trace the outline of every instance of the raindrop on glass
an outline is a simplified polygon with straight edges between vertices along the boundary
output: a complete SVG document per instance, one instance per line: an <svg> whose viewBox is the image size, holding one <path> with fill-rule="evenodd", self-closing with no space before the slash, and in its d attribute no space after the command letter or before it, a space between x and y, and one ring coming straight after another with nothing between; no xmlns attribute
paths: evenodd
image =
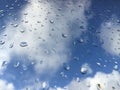
<svg viewBox="0 0 120 90"><path fill-rule="evenodd" d="M5 41L1 40L0 41L0 45L6 44L5 43Z"/></svg>
<svg viewBox="0 0 120 90"><path fill-rule="evenodd" d="M27 42L21 42L20 45L21 47L25 47L28 46Z"/></svg>
<svg viewBox="0 0 120 90"><path fill-rule="evenodd" d="M20 63L18 62L14 64L15 69L16 68L19 67Z"/></svg>

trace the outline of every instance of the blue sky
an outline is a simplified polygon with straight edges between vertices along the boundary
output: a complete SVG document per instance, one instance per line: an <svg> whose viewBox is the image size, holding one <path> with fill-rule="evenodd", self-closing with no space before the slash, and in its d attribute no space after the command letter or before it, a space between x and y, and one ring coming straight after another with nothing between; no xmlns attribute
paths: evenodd
<svg viewBox="0 0 120 90"><path fill-rule="evenodd" d="M115 90L113 89L120 90L120 79L119 66L120 44L119 46L120 41L119 36L120 38L120 17L119 19L120 11L119 12L120 0L66 0L68 1L63 0L2 0L0 4L0 66L0 90L62 90Z"/></svg>

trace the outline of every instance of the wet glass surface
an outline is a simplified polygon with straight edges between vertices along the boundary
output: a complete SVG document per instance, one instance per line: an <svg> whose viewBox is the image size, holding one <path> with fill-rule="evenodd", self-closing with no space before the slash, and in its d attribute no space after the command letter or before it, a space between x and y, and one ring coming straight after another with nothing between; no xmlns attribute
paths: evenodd
<svg viewBox="0 0 120 90"><path fill-rule="evenodd" d="M120 90L120 60L119 62L120 54L120 1L118 0L1 0L0 3L0 90Z"/></svg>

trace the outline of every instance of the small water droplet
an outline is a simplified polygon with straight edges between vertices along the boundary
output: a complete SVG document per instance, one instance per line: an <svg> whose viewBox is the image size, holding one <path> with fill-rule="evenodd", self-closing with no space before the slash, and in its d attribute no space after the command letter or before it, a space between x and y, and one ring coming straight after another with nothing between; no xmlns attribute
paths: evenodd
<svg viewBox="0 0 120 90"><path fill-rule="evenodd" d="M18 24L14 24L13 27L18 27Z"/></svg>
<svg viewBox="0 0 120 90"><path fill-rule="evenodd" d="M23 21L26 23L28 23L28 21Z"/></svg>
<svg viewBox="0 0 120 90"><path fill-rule="evenodd" d="M39 83L39 78L36 78L35 81L37 83Z"/></svg>
<svg viewBox="0 0 120 90"><path fill-rule="evenodd" d="M22 65L23 69L23 70L27 70L27 66L26 65Z"/></svg>
<svg viewBox="0 0 120 90"><path fill-rule="evenodd" d="M64 68L67 72L68 71L70 70L70 66L68 64L64 64Z"/></svg>
<svg viewBox="0 0 120 90"><path fill-rule="evenodd" d="M33 65L35 65L35 62L33 61L30 63Z"/></svg>
<svg viewBox="0 0 120 90"><path fill-rule="evenodd" d="M28 15L28 13L24 13L24 15Z"/></svg>
<svg viewBox="0 0 120 90"><path fill-rule="evenodd" d="M98 62L96 63L100 68L101 64L101 63Z"/></svg>
<svg viewBox="0 0 120 90"><path fill-rule="evenodd" d="M118 65L115 65L113 68L116 70L118 70Z"/></svg>
<svg viewBox="0 0 120 90"><path fill-rule="evenodd" d="M77 82L80 82L80 78L78 76L76 79Z"/></svg>
<svg viewBox="0 0 120 90"><path fill-rule="evenodd" d="M65 38L69 37L68 36L68 35L62 33L62 37Z"/></svg>
<svg viewBox="0 0 120 90"><path fill-rule="evenodd" d="M15 69L16 68L19 67L20 63L18 62L14 64Z"/></svg>
<svg viewBox="0 0 120 90"><path fill-rule="evenodd" d="M2 28L3 29L5 29L7 27L3 25Z"/></svg>
<svg viewBox="0 0 120 90"><path fill-rule="evenodd" d="M60 73L61 77L64 77L65 76L64 72L62 72Z"/></svg>
<svg viewBox="0 0 120 90"><path fill-rule="evenodd" d="M13 48L14 44L15 43L11 43L9 46L9 48Z"/></svg>
<svg viewBox="0 0 120 90"><path fill-rule="evenodd" d="M43 64L43 60L40 60L40 64Z"/></svg>
<svg viewBox="0 0 120 90"><path fill-rule="evenodd" d="M78 41L78 42L83 43L84 41L81 37Z"/></svg>
<svg viewBox="0 0 120 90"><path fill-rule="evenodd" d="M84 26L80 26L80 29L84 29Z"/></svg>
<svg viewBox="0 0 120 90"><path fill-rule="evenodd" d="M97 84L97 89L100 90L102 89L101 84Z"/></svg>
<svg viewBox="0 0 120 90"><path fill-rule="evenodd" d="M49 86L47 82L43 82L42 85L42 89L44 90L48 90Z"/></svg>
<svg viewBox="0 0 120 90"><path fill-rule="evenodd" d="M50 23L53 24L54 22L54 20L50 20Z"/></svg>
<svg viewBox="0 0 120 90"><path fill-rule="evenodd" d="M73 59L78 61L79 59L80 61L79 57L74 57Z"/></svg>

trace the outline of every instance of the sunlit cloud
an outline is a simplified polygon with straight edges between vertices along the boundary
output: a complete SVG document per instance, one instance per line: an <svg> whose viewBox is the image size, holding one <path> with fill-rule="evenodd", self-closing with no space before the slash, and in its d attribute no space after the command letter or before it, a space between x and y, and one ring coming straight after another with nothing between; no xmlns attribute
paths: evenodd
<svg viewBox="0 0 120 90"><path fill-rule="evenodd" d="M114 55L119 55L120 53L120 25L119 20L115 17L113 17L113 18L105 22L103 22L102 26L101 24L100 33L101 31L100 36L101 40L103 44L102 47L108 52Z"/></svg>
<svg viewBox="0 0 120 90"><path fill-rule="evenodd" d="M81 80L78 81L78 78L77 80L73 80L67 85L63 88L58 87L49 89L52 90L120 90L120 76L119 72L115 71L111 72L113 73L107 74L100 72L96 73L96 75L92 78L88 78Z"/></svg>
<svg viewBox="0 0 120 90"><path fill-rule="evenodd" d="M20 90L49 90L49 84L46 82L37 82L32 85L29 85L25 87L22 89Z"/></svg>
<svg viewBox="0 0 120 90"><path fill-rule="evenodd" d="M1 50L0 53L0 75L2 75L4 70L5 70L9 62L10 56L9 57L9 52L5 51L6 50Z"/></svg>
<svg viewBox="0 0 120 90"><path fill-rule="evenodd" d="M70 50L68 47L71 39L74 38L79 37L82 31L85 31L87 26L87 20L84 14L86 9L88 9L90 2L87 0L81 0L76 3L76 5L74 5L73 1L66 1L65 8L64 6L65 9L57 7L57 3L44 1L42 0L31 0L24 9L19 13L21 13L20 17L22 17L17 21L10 20L10 24L8 22L5 30L1 35L1 40L6 42L1 45L1 50L6 50L9 52L8 54L11 60L11 56L13 56L13 54L20 56L26 56L30 61L34 61L36 63L34 66L37 73L40 74L49 71L51 71L51 73L55 72L59 67L69 59L68 54ZM70 26L72 25L74 21L78 21L78 27L82 26L84 28L74 31L75 30L70 30ZM60 3L63 1L55 1Z"/></svg>
<svg viewBox="0 0 120 90"><path fill-rule="evenodd" d="M15 90L14 87L12 83L9 83L3 80L0 80L0 90Z"/></svg>

